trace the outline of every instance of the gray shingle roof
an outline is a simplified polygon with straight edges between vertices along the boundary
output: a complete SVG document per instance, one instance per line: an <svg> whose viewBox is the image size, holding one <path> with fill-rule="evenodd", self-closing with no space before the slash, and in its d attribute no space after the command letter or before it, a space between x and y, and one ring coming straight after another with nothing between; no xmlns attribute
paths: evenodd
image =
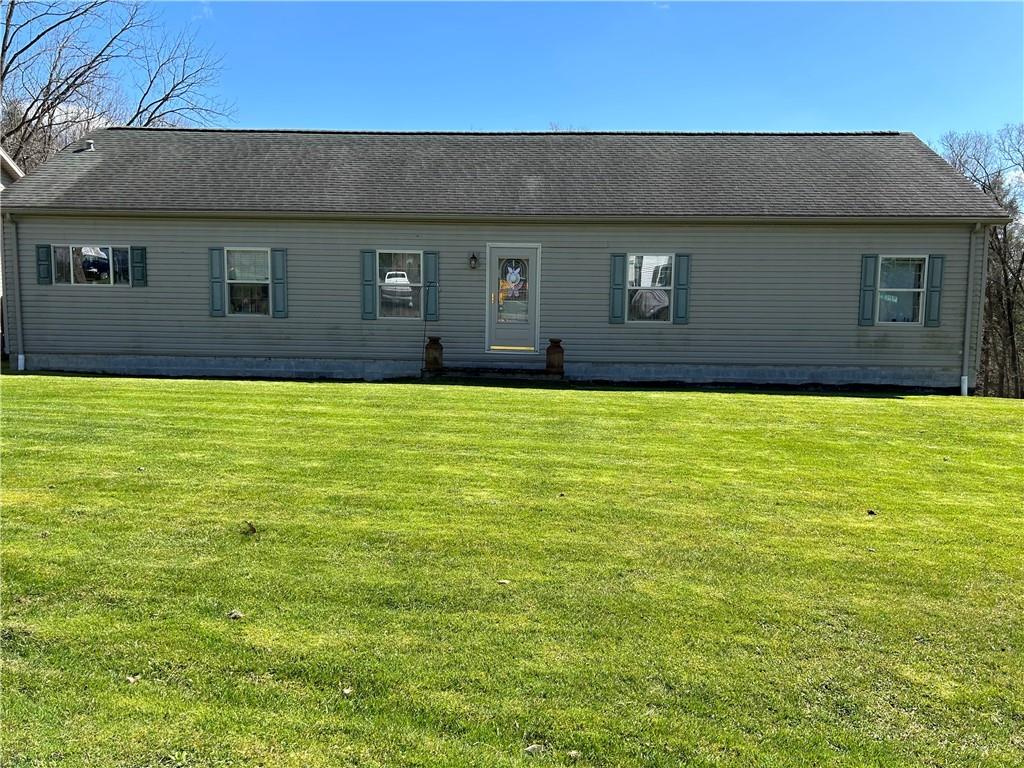
<svg viewBox="0 0 1024 768"><path fill-rule="evenodd" d="M4 194L4 207L141 211L308 212L312 213L602 217L889 217L993 218L1006 215L911 133L385 133L150 129L110 129L94 131L95 152L83 151L84 140L60 152Z"/></svg>

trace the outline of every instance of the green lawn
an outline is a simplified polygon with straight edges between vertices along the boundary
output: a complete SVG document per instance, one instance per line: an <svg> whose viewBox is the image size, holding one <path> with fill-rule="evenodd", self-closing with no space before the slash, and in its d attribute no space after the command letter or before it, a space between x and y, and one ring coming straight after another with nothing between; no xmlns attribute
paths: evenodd
<svg viewBox="0 0 1024 768"><path fill-rule="evenodd" d="M1024 403L983 399L550 389L474 386L145 380L7 375L2 380L3 586L2 766L488 766L564 764L615 766L1010 766L1024 761Z"/></svg>

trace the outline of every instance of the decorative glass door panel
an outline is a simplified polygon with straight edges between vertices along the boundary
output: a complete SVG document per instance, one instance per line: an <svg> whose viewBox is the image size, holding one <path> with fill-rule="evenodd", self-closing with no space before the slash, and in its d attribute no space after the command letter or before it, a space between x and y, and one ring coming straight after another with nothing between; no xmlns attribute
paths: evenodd
<svg viewBox="0 0 1024 768"><path fill-rule="evenodd" d="M537 310L536 284L539 266L539 247L532 245L491 245L488 249L488 350L500 352L532 352L536 350Z"/></svg>
<svg viewBox="0 0 1024 768"><path fill-rule="evenodd" d="M501 324L506 323L530 323L529 302L529 259L517 258L503 258L498 260L498 297L497 322Z"/></svg>

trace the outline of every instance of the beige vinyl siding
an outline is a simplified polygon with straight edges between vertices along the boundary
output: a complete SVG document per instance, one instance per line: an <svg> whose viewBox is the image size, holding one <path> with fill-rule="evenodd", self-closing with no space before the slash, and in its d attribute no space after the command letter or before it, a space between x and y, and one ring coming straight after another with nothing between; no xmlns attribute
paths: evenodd
<svg viewBox="0 0 1024 768"><path fill-rule="evenodd" d="M971 232L970 243L973 250L972 265L974 284L971 299L971 330L968 339L970 345L969 374L969 383L973 388L977 371L980 365L982 338L984 329L982 319L984 315L985 285L987 278L988 245L992 227L981 227L978 232ZM959 321L963 327L963 306L961 305Z"/></svg>
<svg viewBox="0 0 1024 768"><path fill-rule="evenodd" d="M964 225L833 225L819 224L681 225L509 224L237 219L136 218L18 216L26 351L36 353L250 356L419 361L425 333L441 336L448 365L493 365L500 356L485 353L486 270L482 262L487 242L541 243L543 251L540 305L541 339L561 337L568 362L663 363L700 365L909 366L947 370L955 387L959 374L970 226ZM861 327L857 325L861 254L945 254L941 327ZM690 324L653 323L614 325L608 323L609 253L631 251L691 253ZM440 254L440 322L361 321L360 249L438 250ZM287 248L289 318L209 317L208 247L225 246ZM148 250L148 288L36 285L34 249L37 243L143 244ZM975 237L975 302L980 301L982 236ZM469 252L481 255L480 268L468 269ZM542 364L542 354L519 358L525 365Z"/></svg>

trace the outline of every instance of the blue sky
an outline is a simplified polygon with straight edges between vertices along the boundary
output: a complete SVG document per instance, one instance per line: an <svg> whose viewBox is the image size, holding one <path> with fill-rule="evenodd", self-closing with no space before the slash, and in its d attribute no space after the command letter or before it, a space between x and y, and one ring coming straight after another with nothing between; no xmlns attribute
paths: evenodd
<svg viewBox="0 0 1024 768"><path fill-rule="evenodd" d="M761 3L352 4L322 3L170 3L162 7L171 26L188 25L225 57L223 92L237 105L232 127L412 130L548 130L550 123L586 130L910 130L931 141L947 130L993 130L1008 122L1024 120L1024 4Z"/></svg>

